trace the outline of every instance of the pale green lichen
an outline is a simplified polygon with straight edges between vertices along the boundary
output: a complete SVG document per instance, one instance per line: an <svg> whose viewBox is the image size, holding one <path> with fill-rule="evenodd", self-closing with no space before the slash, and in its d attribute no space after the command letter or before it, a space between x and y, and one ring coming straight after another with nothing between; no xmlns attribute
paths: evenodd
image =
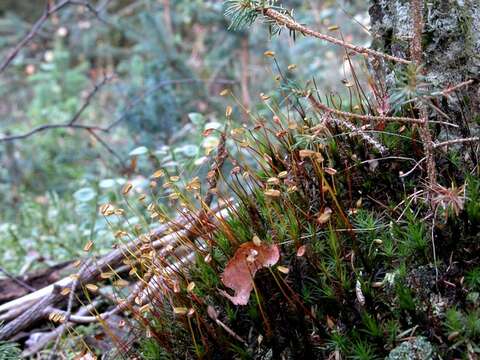
<svg viewBox="0 0 480 360"><path fill-rule="evenodd" d="M424 81L429 84L428 91L436 92L470 79L480 81L480 0L424 0L423 14L424 24L422 36ZM372 26L373 40L372 47L381 51L406 59L410 58L410 44L413 37L413 27L410 0L370 0L371 6L369 10ZM447 114L448 118L459 126L458 131L444 130L438 135L439 139L455 136L467 137L476 136L480 133L480 125L474 121L470 122L467 128L464 123L465 114L470 114L473 120L480 107L480 92L476 86L469 86L459 90L445 102L441 102L442 115ZM392 94L398 86L397 81L399 73L405 71L399 64L384 63L373 67ZM439 116L437 112L430 110L432 117Z"/></svg>
<svg viewBox="0 0 480 360"><path fill-rule="evenodd" d="M425 58L428 71L427 78L432 84L440 87L450 84L454 84L472 77L478 77L480 70L480 59L479 55L480 46L479 29L480 8L477 1L465 0L449 1L443 0L427 1L426 8L424 34L428 41L425 45Z"/></svg>
<svg viewBox="0 0 480 360"><path fill-rule="evenodd" d="M475 0L427 0L424 4L424 29L422 42L424 47L424 56L427 72L427 80L436 87L442 87L460 82L468 78L478 78L480 73L480 3ZM409 0L377 0L372 2L370 13L373 25L372 29L376 36L373 43L374 47L401 57L409 58L409 44L413 36L413 26Z"/></svg>
<svg viewBox="0 0 480 360"><path fill-rule="evenodd" d="M434 358L434 352L433 347L427 339L423 337L418 337L413 340L404 342L391 351L386 360L430 360Z"/></svg>

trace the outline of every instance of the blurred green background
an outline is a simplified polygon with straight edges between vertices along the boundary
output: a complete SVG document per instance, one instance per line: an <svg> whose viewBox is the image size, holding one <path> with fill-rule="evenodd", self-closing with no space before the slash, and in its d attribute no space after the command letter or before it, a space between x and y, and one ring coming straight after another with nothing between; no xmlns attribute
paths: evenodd
<svg viewBox="0 0 480 360"><path fill-rule="evenodd" d="M120 201L122 184L133 182L136 191L155 195L150 183L150 174L163 167L170 174L189 178L206 175L209 165L207 153L216 144L218 135L201 136L205 127L223 129L225 105L234 105L234 119L240 124L247 120L239 104L256 112L260 93L267 93L275 87L276 65L263 55L266 50L275 51L279 70L292 72L299 81L315 79L326 93L335 93L348 75L341 50L325 43L301 37L294 40L285 32L271 39L259 23L247 31L231 31L222 0L99 0L91 2L91 8L70 4L49 18L30 42L0 76L0 138L25 133L38 126L68 122L82 107L96 85L109 75L114 77L98 89L76 123L110 130L89 132L83 129L61 128L39 132L24 139L0 141L0 267L14 273L22 273L32 268L54 264L80 256L85 243L92 239L97 252L107 251L113 243L112 225L98 215L99 204ZM367 47L370 42L367 1L283 1L286 7L295 9L297 20L328 34L330 26L338 25L345 39ZM43 1L1 0L0 5L0 57L2 61L42 14L45 5ZM143 221L137 205L133 204L127 222L132 226ZM225 88L230 88L238 100L237 104L218 95Z"/></svg>

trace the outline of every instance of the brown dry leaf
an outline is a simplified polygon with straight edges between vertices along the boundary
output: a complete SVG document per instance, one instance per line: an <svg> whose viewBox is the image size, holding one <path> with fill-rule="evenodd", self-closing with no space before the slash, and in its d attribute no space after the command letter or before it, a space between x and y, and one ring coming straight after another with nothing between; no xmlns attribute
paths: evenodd
<svg viewBox="0 0 480 360"><path fill-rule="evenodd" d="M228 298L234 305L247 305L253 286L252 280L259 269L275 265L279 260L280 256L279 247L275 244L272 245L262 244L258 246L252 242L248 242L241 245L237 250L233 257L228 263L222 276L222 281L224 285L234 291L234 297L222 290L221 294Z"/></svg>

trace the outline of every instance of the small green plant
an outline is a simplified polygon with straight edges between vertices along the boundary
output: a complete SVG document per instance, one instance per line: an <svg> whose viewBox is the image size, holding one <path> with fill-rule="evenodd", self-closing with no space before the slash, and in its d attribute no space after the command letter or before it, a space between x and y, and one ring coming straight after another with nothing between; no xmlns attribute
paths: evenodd
<svg viewBox="0 0 480 360"><path fill-rule="evenodd" d="M155 340L151 339L146 339L141 341L139 353L143 360L172 360L172 355L160 346Z"/></svg>
<svg viewBox="0 0 480 360"><path fill-rule="evenodd" d="M0 341L0 360L16 360L20 358L21 353L21 349L20 349L18 344L16 343L10 342ZM0 328L2 327L2 323L0 323Z"/></svg>
<svg viewBox="0 0 480 360"><path fill-rule="evenodd" d="M0 360L16 360L20 358L21 350L18 345L18 344L0 341Z"/></svg>
<svg viewBox="0 0 480 360"><path fill-rule="evenodd" d="M379 359L379 358L376 354L375 348L369 343L365 341L359 340L355 342L354 342L352 346L352 353L350 357L351 359L358 360L372 360Z"/></svg>
<svg viewBox="0 0 480 360"><path fill-rule="evenodd" d="M471 290L476 291L480 291L480 267L477 267L473 269L469 271L468 271L465 277L465 281Z"/></svg>

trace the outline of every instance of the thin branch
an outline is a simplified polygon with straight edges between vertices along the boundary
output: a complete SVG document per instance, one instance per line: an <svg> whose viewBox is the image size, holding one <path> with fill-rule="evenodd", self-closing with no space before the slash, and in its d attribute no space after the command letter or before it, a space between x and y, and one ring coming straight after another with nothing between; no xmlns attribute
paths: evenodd
<svg viewBox="0 0 480 360"><path fill-rule="evenodd" d="M421 163L426 160L426 157L424 157L418 161L414 166L414 167L410 169L410 170L405 173L401 171L399 177L402 178L409 176Z"/></svg>
<svg viewBox="0 0 480 360"><path fill-rule="evenodd" d="M108 26L112 26L113 25L106 20L100 15L100 12L104 6L108 5L108 2L102 6L102 4L101 4L96 8L92 5L90 1L85 1L71 0L71 4L73 4L83 6L90 12L102 23Z"/></svg>
<svg viewBox="0 0 480 360"><path fill-rule="evenodd" d="M0 272L10 279L18 285L29 291L35 291L37 290L26 283L18 279L13 275L8 272L7 270L2 267L0 267Z"/></svg>
<svg viewBox="0 0 480 360"><path fill-rule="evenodd" d="M317 100L314 96L310 94L307 97L313 107L317 110L321 110L325 112L334 114L339 116L367 121L371 121L402 122L420 124L424 124L425 120L421 119L405 117L378 116L358 114L343 111L328 107ZM458 127L457 125L445 122L439 121L429 121L429 123L435 123L453 127Z"/></svg>
<svg viewBox="0 0 480 360"><path fill-rule="evenodd" d="M425 104L420 101L416 104L419 111L419 115L424 121L419 127L419 134L421 139L426 160L426 169L428 178L429 186L432 187L437 183L437 175L436 164L432 145L433 143L429 127L429 117L428 110ZM411 0L410 4L411 10L411 14L413 21L413 37L410 44L410 50L412 58L416 66L420 66L423 62L422 35L424 26L423 15L423 0Z"/></svg>
<svg viewBox="0 0 480 360"><path fill-rule="evenodd" d="M11 135L0 137L0 142L5 142L25 139L35 134L53 129L63 129L67 128L76 129L82 129L91 132L96 132L98 131L108 133L114 127L126 119L129 110L130 110L139 104L147 97L153 94L158 90L163 87L176 84L186 84L206 81L201 79L184 79L168 80L162 81L136 98L126 106L125 111L115 120L105 127L77 124L78 119L89 105L93 98L100 89L103 86L115 76L111 75L103 78L101 82L95 85L94 89L89 93L81 107L68 122L59 124L49 124L41 125L25 133L17 135ZM235 81L218 79L214 82L225 84L233 84L237 82ZM105 147L105 141L99 140L104 145ZM118 155L113 155L118 159L119 159ZM108 150L112 153L111 148Z"/></svg>
<svg viewBox="0 0 480 360"><path fill-rule="evenodd" d="M471 138L466 138L454 139L447 141L438 143L434 143L433 146L434 149L455 144L465 143L474 142L480 142L480 137L469 137Z"/></svg>
<svg viewBox="0 0 480 360"><path fill-rule="evenodd" d="M314 30L308 28L298 23L292 19L271 8L259 8L258 11L261 11L263 15L275 21L279 24L285 26L289 29L295 31L341 46L357 53L365 55L405 64L410 64L411 61L383 53L367 48L351 44L331 36L323 34Z"/></svg>
<svg viewBox="0 0 480 360"><path fill-rule="evenodd" d="M71 125L67 123L65 124L48 124L39 126L25 133L19 135L15 135L7 136L0 138L0 142L5 142L18 140L25 139L33 135L47 130L56 129L63 129L67 128L89 130L106 132L109 131L105 128L94 126L75 124Z"/></svg>
<svg viewBox="0 0 480 360"><path fill-rule="evenodd" d="M108 145L108 143L101 138L95 131L91 129L87 129L87 130L103 147L113 156L117 159L122 166L124 166L124 160L118 153L114 151L112 147Z"/></svg>
<svg viewBox="0 0 480 360"><path fill-rule="evenodd" d="M439 96L437 95L447 96L451 93L454 92L463 87L467 87L475 82L473 81L475 80L471 79L466 81L465 81L453 86L447 88L442 91L432 93L432 96Z"/></svg>
<svg viewBox="0 0 480 360"><path fill-rule="evenodd" d="M90 104L91 100L94 98L97 93L107 82L111 81L114 77L114 75L106 75L108 76L104 76L102 80L94 86L93 90L89 92L83 104L80 108L74 115L71 119L68 124L72 125L79 119L82 114Z"/></svg>
<svg viewBox="0 0 480 360"><path fill-rule="evenodd" d="M46 22L51 15L60 10L71 3L71 0L63 0L56 5L50 6L51 2L47 0L46 4L45 9L42 15L33 26L26 36L13 48L2 62L0 66L0 73L2 73L15 58L23 47L25 47L36 35L45 22Z"/></svg>
<svg viewBox="0 0 480 360"><path fill-rule="evenodd" d="M87 108L91 102L94 97L103 86L113 78L113 74L109 76L105 76L99 83L97 83L87 96L83 104L72 117L68 122L59 124L49 124L41 125L25 133L17 135L8 135L0 138L0 142L5 142L19 140L27 138L37 133L43 132L47 130L56 129L66 128L81 129L89 131L97 131L108 132L108 128L103 128L98 126L77 124L76 123Z"/></svg>
<svg viewBox="0 0 480 360"><path fill-rule="evenodd" d="M69 5L78 5L83 6L95 16L100 21L108 25L111 25L99 15L102 7L96 8L88 1L68 0L62 0L56 5L54 1L46 0L45 10L40 18L35 23L27 34L12 49L1 63L0 66L0 74L4 71L16 57L21 50L23 48L36 36L46 21L55 13Z"/></svg>

